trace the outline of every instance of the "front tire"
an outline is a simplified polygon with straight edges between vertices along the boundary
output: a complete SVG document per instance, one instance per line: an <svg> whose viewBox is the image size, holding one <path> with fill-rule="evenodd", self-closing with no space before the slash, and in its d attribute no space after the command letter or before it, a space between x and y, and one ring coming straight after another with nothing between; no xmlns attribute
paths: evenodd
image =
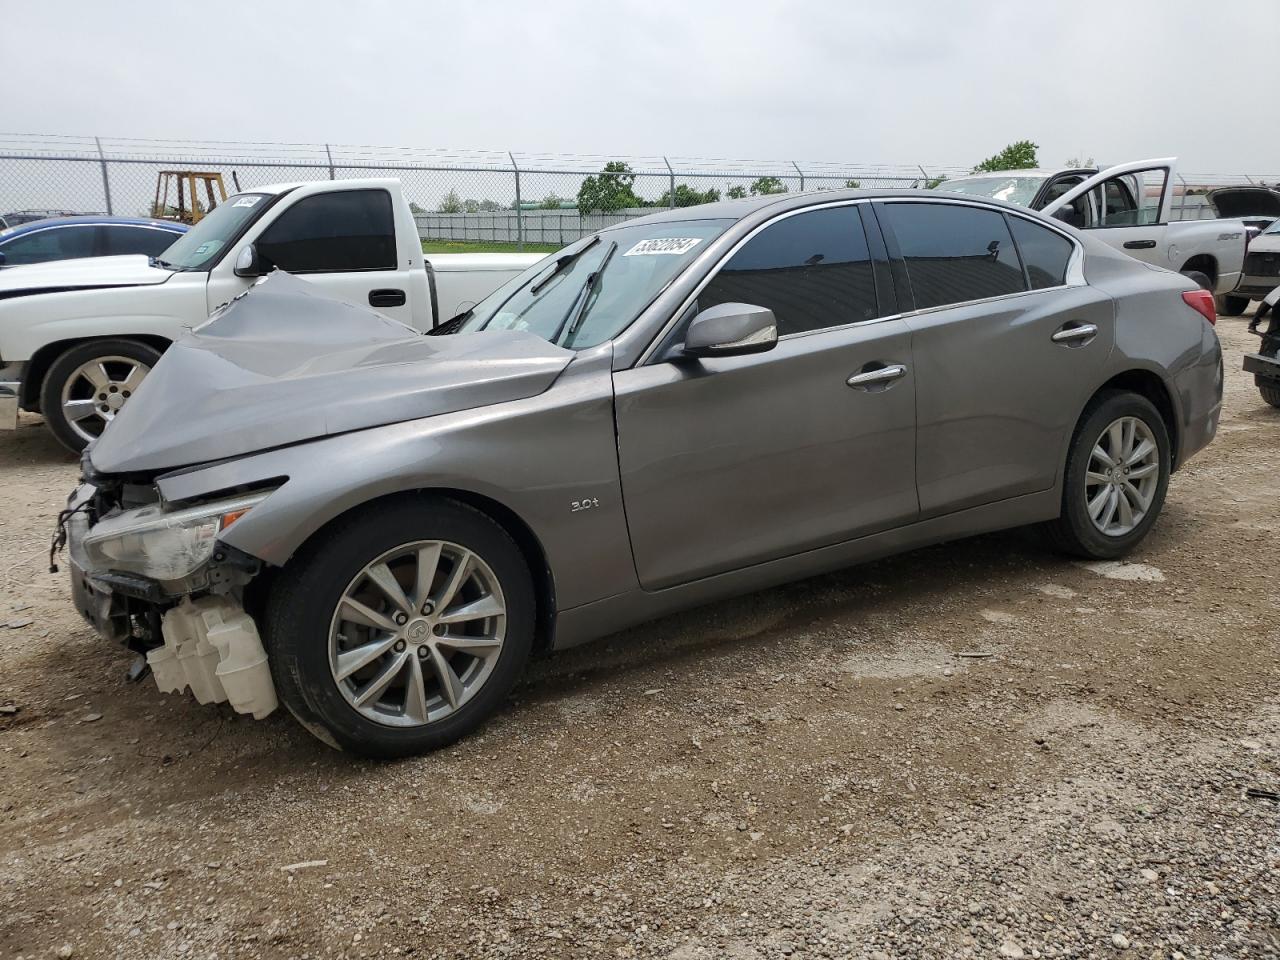
<svg viewBox="0 0 1280 960"><path fill-rule="evenodd" d="M1280 408L1280 383L1273 381L1267 381L1260 378L1256 378L1256 384L1262 398L1266 403L1275 408Z"/></svg>
<svg viewBox="0 0 1280 960"><path fill-rule="evenodd" d="M339 521L291 561L272 588L266 619L272 672L280 698L299 720L322 740L363 756L390 759L438 749L471 732L498 708L524 668L533 645L536 607L532 578L519 547L499 524L476 509L442 497L370 505Z"/></svg>
<svg viewBox="0 0 1280 960"><path fill-rule="evenodd" d="M1045 526L1051 544L1070 555L1093 559L1111 559L1128 553L1146 536L1163 506L1171 468L1170 440L1162 417L1153 404L1141 395L1119 391L1107 391L1096 396L1083 415L1073 437L1066 464L1061 516Z"/></svg>
<svg viewBox="0 0 1280 960"><path fill-rule="evenodd" d="M62 445L74 453L79 453L92 440L97 438L128 400L159 359L160 352L144 343L127 339L101 339L83 343L68 350L56 359L47 372L41 388L41 411L50 430Z"/></svg>

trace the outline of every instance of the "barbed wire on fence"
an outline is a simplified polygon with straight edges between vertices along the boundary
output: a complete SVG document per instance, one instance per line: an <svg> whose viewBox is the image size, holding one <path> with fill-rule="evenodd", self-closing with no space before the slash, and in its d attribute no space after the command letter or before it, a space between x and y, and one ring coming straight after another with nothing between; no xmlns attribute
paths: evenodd
<svg viewBox="0 0 1280 960"><path fill-rule="evenodd" d="M157 174L174 167L222 172L228 188L243 192L272 183L389 176L400 180L425 242L561 246L603 226L660 209L757 194L860 187L873 188L921 187L968 173L969 167L952 163L889 164L685 157L528 154L507 151L360 145L254 142L0 133L0 212L26 210L152 216ZM1205 187L1278 181L1280 175L1182 174L1185 184Z"/></svg>

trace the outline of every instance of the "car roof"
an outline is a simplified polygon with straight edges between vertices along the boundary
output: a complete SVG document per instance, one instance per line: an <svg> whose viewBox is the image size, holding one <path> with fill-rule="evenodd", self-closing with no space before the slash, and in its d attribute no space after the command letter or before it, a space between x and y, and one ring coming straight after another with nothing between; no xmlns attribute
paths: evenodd
<svg viewBox="0 0 1280 960"><path fill-rule="evenodd" d="M140 218L86 215L78 216L54 217L20 223L8 229L3 236L7 238L54 226L86 225L117 225L150 227L177 233L184 233L190 228L185 224L163 220Z"/></svg>

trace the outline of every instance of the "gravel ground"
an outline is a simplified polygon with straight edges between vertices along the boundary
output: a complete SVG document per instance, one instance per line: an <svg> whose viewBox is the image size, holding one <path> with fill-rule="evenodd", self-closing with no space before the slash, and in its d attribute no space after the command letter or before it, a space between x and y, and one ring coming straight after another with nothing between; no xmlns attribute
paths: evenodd
<svg viewBox="0 0 1280 960"><path fill-rule="evenodd" d="M71 612L64 578L43 571L50 520L75 478L75 468L33 418L0 442L0 957L641 957L698 958L913 957L1280 957L1280 583L1280 412L1265 406L1239 367L1248 338L1242 320L1221 320L1229 389L1220 437L1174 478L1163 518L1130 563L1085 567L1059 559L1019 532L939 546L672 617L537 664L504 713L455 749L392 765L354 761L315 742L282 712L260 723L125 681L126 653L97 641Z"/></svg>

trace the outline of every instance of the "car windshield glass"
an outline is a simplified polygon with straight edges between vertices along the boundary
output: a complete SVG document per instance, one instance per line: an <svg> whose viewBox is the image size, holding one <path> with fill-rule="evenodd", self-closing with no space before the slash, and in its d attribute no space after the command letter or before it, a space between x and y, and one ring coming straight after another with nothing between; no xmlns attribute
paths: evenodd
<svg viewBox="0 0 1280 960"><path fill-rule="evenodd" d="M561 345L575 349L593 346L617 336L650 304L660 291L714 239L734 221L730 220L694 220L623 225L579 241L541 261L504 285L475 307L458 333L503 329L528 331L551 341L558 336Z"/></svg>
<svg viewBox="0 0 1280 960"><path fill-rule="evenodd" d="M1274 221L1262 232L1268 234L1280 234L1280 218Z"/></svg>
<svg viewBox="0 0 1280 960"><path fill-rule="evenodd" d="M1044 181L1042 177L994 176L990 177L978 177L944 181L937 186L939 190L995 199L1022 206L1029 206Z"/></svg>
<svg viewBox="0 0 1280 960"><path fill-rule="evenodd" d="M250 194L235 195L216 207L187 232L179 237L157 258L162 265L181 271L197 271L207 269L250 221L256 218L268 204L269 194Z"/></svg>

